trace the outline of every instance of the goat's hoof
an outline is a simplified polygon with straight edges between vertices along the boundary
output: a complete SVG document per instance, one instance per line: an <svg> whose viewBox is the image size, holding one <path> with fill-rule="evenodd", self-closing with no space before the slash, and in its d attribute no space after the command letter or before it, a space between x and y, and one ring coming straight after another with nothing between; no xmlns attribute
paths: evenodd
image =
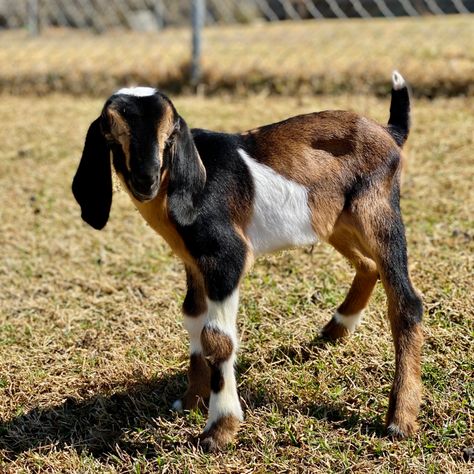
<svg viewBox="0 0 474 474"><path fill-rule="evenodd" d="M418 425L416 422L412 422L398 423L393 422L387 425L387 436L395 440L399 440L404 439L410 437L415 434L418 430Z"/></svg>
<svg viewBox="0 0 474 474"><path fill-rule="evenodd" d="M350 331L343 325L336 321L334 316L324 327L321 332L322 337L331 341L335 341L346 338L350 335Z"/></svg>
<svg viewBox="0 0 474 474"><path fill-rule="evenodd" d="M184 409L183 407L183 403L181 399L178 399L174 401L171 408L172 410L178 413L183 413Z"/></svg>
<svg viewBox="0 0 474 474"><path fill-rule="evenodd" d="M235 436L239 428L240 422L237 418L231 415L227 415L222 417L215 422L212 423L211 426L202 433L199 438L202 449L207 452L217 452L224 449L235 440Z"/></svg>
<svg viewBox="0 0 474 474"><path fill-rule="evenodd" d="M182 399L177 399L172 405L172 410L182 414L185 411L189 411L197 409L201 410L203 412L207 412L207 406L208 396L205 401L201 396L194 394L185 394Z"/></svg>

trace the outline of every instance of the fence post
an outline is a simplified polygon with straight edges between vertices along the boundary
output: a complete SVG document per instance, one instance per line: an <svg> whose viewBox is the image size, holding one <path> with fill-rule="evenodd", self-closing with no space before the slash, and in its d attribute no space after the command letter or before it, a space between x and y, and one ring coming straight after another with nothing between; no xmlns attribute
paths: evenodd
<svg viewBox="0 0 474 474"><path fill-rule="evenodd" d="M31 36L38 36L40 28L39 23L39 0L28 0L27 8L28 24L28 29Z"/></svg>
<svg viewBox="0 0 474 474"><path fill-rule="evenodd" d="M162 0L155 0L154 5L154 11L155 17L157 24L159 30L163 29L165 23L164 18L164 11L163 4Z"/></svg>
<svg viewBox="0 0 474 474"><path fill-rule="evenodd" d="M202 34L205 19L206 5L206 0L192 0L192 50L191 73L191 84L193 87L197 87L201 79L202 72L201 68Z"/></svg>

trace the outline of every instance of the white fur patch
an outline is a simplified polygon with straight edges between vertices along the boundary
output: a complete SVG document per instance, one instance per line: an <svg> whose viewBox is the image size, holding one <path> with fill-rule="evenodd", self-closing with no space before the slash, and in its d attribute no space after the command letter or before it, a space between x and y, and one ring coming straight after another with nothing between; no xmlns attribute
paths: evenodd
<svg viewBox="0 0 474 474"><path fill-rule="evenodd" d="M403 77L398 71L394 70L392 74L392 86L394 90L399 90L405 87L406 87L406 83Z"/></svg>
<svg viewBox="0 0 474 474"><path fill-rule="evenodd" d="M184 315L183 325L187 331L189 335L190 345L190 354L198 354L202 353L201 334L204 325L205 319L205 314L197 317L192 317Z"/></svg>
<svg viewBox="0 0 474 474"><path fill-rule="evenodd" d="M237 336L236 321L238 309L239 295L239 291L237 288L232 294L223 301L218 302L207 299L208 310L207 315L206 325L212 328L218 329L230 337L234 346L234 352L237 348L238 343Z"/></svg>
<svg viewBox="0 0 474 474"><path fill-rule="evenodd" d="M363 312L361 311L352 315L343 315L336 311L334 315L334 320L339 324L343 326L351 333L353 333L361 323L363 316Z"/></svg>
<svg viewBox="0 0 474 474"><path fill-rule="evenodd" d="M224 385L221 391L216 394L211 391L211 395L209 405L209 414L207 423L204 431L209 430L212 424L222 417L228 415L232 415L238 419L243 421L243 414L237 391L234 369L234 363L235 355L221 365L222 374L224 379Z"/></svg>
<svg viewBox="0 0 474 474"><path fill-rule="evenodd" d="M150 96L154 95L157 91L155 88L149 87L144 87L142 86L140 87L122 88L115 93L116 94L131 95L131 96L142 97Z"/></svg>
<svg viewBox="0 0 474 474"><path fill-rule="evenodd" d="M209 429L213 423L223 416L228 415L232 415L242 421L243 416L238 395L234 371L234 364L238 343L236 321L239 297L239 290L237 289L227 298L221 302L212 301L208 299L208 311L207 315L206 326L218 329L231 338L233 345L233 352L230 358L220 365L224 382L223 388L217 393L211 392L209 404L209 415L205 430Z"/></svg>
<svg viewBox="0 0 474 474"><path fill-rule="evenodd" d="M307 188L282 176L266 165L259 163L248 155L244 150L238 149L239 153L247 165L253 178L255 194L252 219L247 230L248 235L256 255L294 247L314 244L318 240L311 223L311 213L308 203L308 192Z"/></svg>

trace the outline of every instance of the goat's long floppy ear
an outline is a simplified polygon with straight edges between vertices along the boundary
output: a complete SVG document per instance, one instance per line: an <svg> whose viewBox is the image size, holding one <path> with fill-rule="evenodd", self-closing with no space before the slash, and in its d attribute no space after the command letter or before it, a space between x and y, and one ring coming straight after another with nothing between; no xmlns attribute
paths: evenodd
<svg viewBox="0 0 474 474"><path fill-rule="evenodd" d="M112 182L109 149L100 128L100 117L89 126L80 163L72 183L72 191L81 208L82 213L81 215L82 219L94 228L98 230L102 229L107 223L110 211L112 199Z"/></svg>
<svg viewBox="0 0 474 474"><path fill-rule="evenodd" d="M206 179L206 172L196 147L190 131L185 121L179 117L171 146L169 148L169 166L170 178L168 186L168 202L171 215L176 222L181 225L189 225L193 223L197 216L199 208L200 195L205 185Z"/></svg>

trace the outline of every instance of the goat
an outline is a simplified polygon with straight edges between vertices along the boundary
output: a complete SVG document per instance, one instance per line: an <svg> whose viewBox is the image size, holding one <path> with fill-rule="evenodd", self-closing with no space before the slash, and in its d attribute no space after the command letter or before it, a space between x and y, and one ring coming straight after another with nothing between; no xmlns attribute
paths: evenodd
<svg viewBox="0 0 474 474"><path fill-rule="evenodd" d="M190 338L190 360L187 392L174 405L175 410L191 409L208 400L208 420L201 437L201 445L208 450L219 450L234 439L243 415L237 391L234 370L238 340L236 325L240 282L256 257L269 252L313 244L318 240L327 241L354 265L356 273L347 296L321 333L332 341L348 336L361 323L362 315L377 280L381 279L388 298L388 314L396 352L396 367L386 420L388 432L392 437L406 437L416 432L421 395L420 368L422 303L409 278L405 233L399 205L402 152L410 128L410 97L404 78L395 70L392 77L391 105L388 126L383 126L349 111L326 111L297 116L239 134L230 134L189 128L168 97L154 88L142 87L120 89L107 100L100 115L89 127L81 160L72 184L73 193L82 210L82 218L95 229L102 229L108 220L112 199L110 152L115 171L142 216L155 231L163 237L184 264L187 278L187 292L183 303L184 323Z"/></svg>

